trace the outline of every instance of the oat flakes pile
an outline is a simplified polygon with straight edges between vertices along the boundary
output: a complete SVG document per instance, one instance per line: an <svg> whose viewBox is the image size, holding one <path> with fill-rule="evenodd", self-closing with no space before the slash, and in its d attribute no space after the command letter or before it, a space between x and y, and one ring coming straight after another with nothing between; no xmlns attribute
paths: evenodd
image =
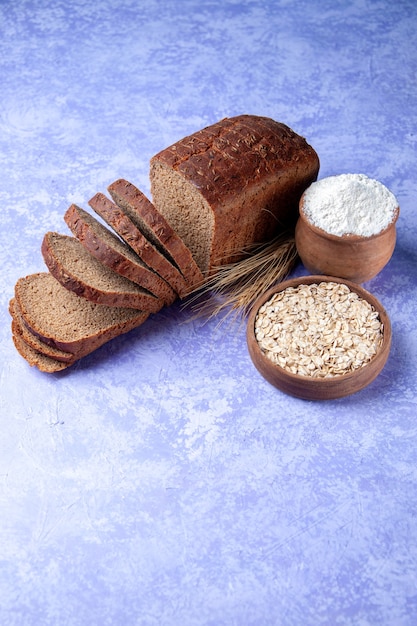
<svg viewBox="0 0 417 626"><path fill-rule="evenodd" d="M381 345L383 337L383 327L377 311L365 300L350 290L347 285L333 282L321 282L321 283L288 288L276 294L259 309L255 322L255 335L261 349L270 360L293 373L306 376L319 377L328 377L342 375L361 367L373 358Z"/></svg>

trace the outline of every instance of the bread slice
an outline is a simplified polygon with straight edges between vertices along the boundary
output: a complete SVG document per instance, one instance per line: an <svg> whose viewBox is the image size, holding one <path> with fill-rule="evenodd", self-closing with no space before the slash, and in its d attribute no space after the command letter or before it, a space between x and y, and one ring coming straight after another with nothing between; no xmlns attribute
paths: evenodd
<svg viewBox="0 0 417 626"><path fill-rule="evenodd" d="M150 164L151 195L153 203L189 248L204 275L208 275L218 266L239 260L245 248L271 240L288 228L293 228L298 216L298 204L303 191L318 177L319 161L317 154L307 142L288 127L269 118L249 115L241 115L222 120L179 141L152 157Z"/></svg>
<svg viewBox="0 0 417 626"><path fill-rule="evenodd" d="M25 326L35 335L48 345L72 354L78 359L90 353L108 341L143 324L150 313L131 308L113 307L100 304L96 304L78 296L64 287L49 272L42 272L19 278L15 286L15 299Z"/></svg>
<svg viewBox="0 0 417 626"><path fill-rule="evenodd" d="M164 303L158 298L129 280L119 275L92 256L76 238L48 231L44 236L41 249L46 264L50 272L65 288L86 299L99 304L135 308L153 313L159 311Z"/></svg>
<svg viewBox="0 0 417 626"><path fill-rule="evenodd" d="M124 211L102 193L97 193L94 197L89 200L89 204L94 211L129 245L145 264L159 274L173 288L180 298L182 298L189 293L190 289L185 279L176 266L155 247L143 234Z"/></svg>
<svg viewBox="0 0 417 626"><path fill-rule="evenodd" d="M67 210L64 216L65 221L72 232L88 251L92 255L105 265L114 271L144 288L162 300L165 305L170 305L177 299L177 295L170 285L155 272L146 266L136 253L118 237L86 211L73 203Z"/></svg>
<svg viewBox="0 0 417 626"><path fill-rule="evenodd" d="M75 359L74 354L59 349L49 345L42 341L40 338L33 334L25 324L15 298L12 298L9 305L9 311L12 318L12 331L15 335L19 335L22 340L31 348L37 352L49 357L50 358L61 362L71 364Z"/></svg>
<svg viewBox="0 0 417 626"><path fill-rule="evenodd" d="M56 360L37 351L25 342L18 330L16 331L12 323L12 337L15 347L21 356L28 362L30 366L36 366L41 371L47 373L55 373L64 370L72 364Z"/></svg>
<svg viewBox="0 0 417 626"><path fill-rule="evenodd" d="M124 179L118 179L109 186L108 190L114 201L129 217L145 236L159 251L170 259L178 268L183 275L192 290L203 284L204 278L189 249L163 216L143 193L131 183Z"/></svg>

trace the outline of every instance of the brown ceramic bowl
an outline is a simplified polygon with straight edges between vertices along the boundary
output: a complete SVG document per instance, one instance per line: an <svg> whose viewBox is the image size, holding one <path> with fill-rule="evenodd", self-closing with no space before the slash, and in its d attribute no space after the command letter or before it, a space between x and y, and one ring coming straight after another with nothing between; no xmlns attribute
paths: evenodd
<svg viewBox="0 0 417 626"><path fill-rule="evenodd" d="M366 282L378 274L389 261L394 251L396 240L396 223L399 213L398 207L393 220L386 229L377 234L366 237L355 235L347 235L339 236L330 234L312 224L306 216L303 210L303 196L300 201L300 212L295 231L295 240L298 253L305 268L313 274L320 274L342 278L359 283Z"/></svg>
<svg viewBox="0 0 417 626"><path fill-rule="evenodd" d="M306 400L321 400L341 398L357 392L371 383L381 372L386 362L390 352L392 332L389 318L384 308L376 298L356 283L342 279L329 276L315 275L317 276L306 276L285 281L269 290L258 298L254 304L249 315L247 330L247 343L250 356L256 368L268 382L287 394ZM352 372L327 378L316 378L294 374L274 363L268 359L260 347L255 335L255 320L260 307L276 293L291 287L296 287L302 284L317 284L324 281L328 281L346 284L351 291L355 292L362 298L366 300L378 311L380 320L383 325L383 340L380 348L376 355L366 364Z"/></svg>

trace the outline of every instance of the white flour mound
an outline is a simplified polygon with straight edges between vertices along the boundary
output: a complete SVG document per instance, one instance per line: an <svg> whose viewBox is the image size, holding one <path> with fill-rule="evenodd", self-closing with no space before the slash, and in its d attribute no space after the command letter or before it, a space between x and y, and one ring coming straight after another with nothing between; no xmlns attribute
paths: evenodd
<svg viewBox="0 0 417 626"><path fill-rule="evenodd" d="M340 175L327 177L312 184L304 193L303 211L308 220L314 225L331 234L339 236L348 234L363 236L369 236L377 234L386 228L394 219L398 205L396 198L383 184L362 174L342 174Z"/></svg>

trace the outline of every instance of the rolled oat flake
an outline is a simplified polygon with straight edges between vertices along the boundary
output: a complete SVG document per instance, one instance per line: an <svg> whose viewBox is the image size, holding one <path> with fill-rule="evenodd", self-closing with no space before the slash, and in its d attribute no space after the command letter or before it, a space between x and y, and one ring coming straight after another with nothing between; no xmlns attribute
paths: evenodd
<svg viewBox="0 0 417 626"><path fill-rule="evenodd" d="M395 216L398 203L394 194L378 181L370 178L363 174L343 174L327 177L313 183L305 192L303 198L303 211L308 220L314 225L330 234L339 236L348 235L370 236L377 234L389 226Z"/></svg>

